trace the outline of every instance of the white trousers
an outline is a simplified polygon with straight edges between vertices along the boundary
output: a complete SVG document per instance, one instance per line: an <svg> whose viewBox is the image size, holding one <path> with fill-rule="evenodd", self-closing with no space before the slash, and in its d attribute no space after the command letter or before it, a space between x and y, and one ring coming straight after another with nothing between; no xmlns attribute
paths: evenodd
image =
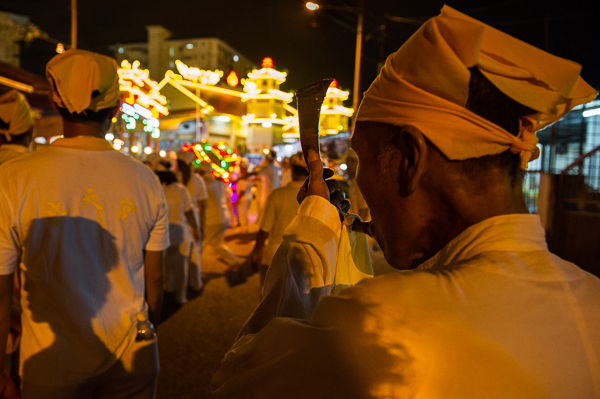
<svg viewBox="0 0 600 399"><path fill-rule="evenodd" d="M215 252L219 258L221 258L227 265L232 266L239 264L240 260L230 249L224 242L225 233L228 227L228 223L226 220L224 223L215 225L209 225L205 226L205 234L206 236L202 243L202 247L203 251L211 250Z"/></svg>
<svg viewBox="0 0 600 399"><path fill-rule="evenodd" d="M194 240L191 244L191 253L188 265L189 286L193 289L197 291L201 289L203 285L201 274L201 264L202 246Z"/></svg>
<svg viewBox="0 0 600 399"><path fill-rule="evenodd" d="M164 264L165 269L164 272L165 289L170 292L174 291L177 302L181 304L187 302L188 268L190 253L191 241L184 241L183 244L171 246L167 249Z"/></svg>

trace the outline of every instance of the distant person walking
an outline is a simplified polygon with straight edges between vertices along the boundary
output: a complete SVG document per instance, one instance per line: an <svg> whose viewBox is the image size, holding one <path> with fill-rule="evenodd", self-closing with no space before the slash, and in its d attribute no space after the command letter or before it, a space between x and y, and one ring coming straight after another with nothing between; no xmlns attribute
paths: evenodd
<svg viewBox="0 0 600 399"><path fill-rule="evenodd" d="M32 139L34 121L30 106L25 97L22 93L15 90L11 90L0 97L0 164L31 151L29 147L31 143Z"/></svg>

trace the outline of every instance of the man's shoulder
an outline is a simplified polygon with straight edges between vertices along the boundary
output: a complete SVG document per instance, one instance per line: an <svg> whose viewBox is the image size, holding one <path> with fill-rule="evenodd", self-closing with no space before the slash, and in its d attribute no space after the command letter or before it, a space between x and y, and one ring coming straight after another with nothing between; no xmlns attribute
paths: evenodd
<svg viewBox="0 0 600 399"><path fill-rule="evenodd" d="M37 167L35 163L39 163L43 164L46 155L44 150L36 152L29 152L19 153L19 155L8 159L3 162L0 162L0 176L4 175L5 177L9 178L16 173L22 174L26 170L30 168Z"/></svg>

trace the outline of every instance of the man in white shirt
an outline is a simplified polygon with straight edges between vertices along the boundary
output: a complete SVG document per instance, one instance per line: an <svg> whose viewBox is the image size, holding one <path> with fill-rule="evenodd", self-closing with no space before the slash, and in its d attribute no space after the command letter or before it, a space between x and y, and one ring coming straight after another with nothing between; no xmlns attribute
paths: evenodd
<svg viewBox="0 0 600 399"><path fill-rule="evenodd" d="M200 237L204 237L204 228L206 217L206 205L208 197L206 185L204 179L199 176L195 173L193 163L196 158L193 151L183 152L185 151L178 151L177 169L178 169L177 177L180 182L188 188L192 199L192 205L193 206ZM202 249L200 240L192 242L188 273L189 277L189 286L192 290L197 292L201 290L203 286L201 275L201 255Z"/></svg>
<svg viewBox="0 0 600 399"><path fill-rule="evenodd" d="M226 190L226 184L220 179L211 174L212 166L205 162L199 166L199 170L202 174L207 190L206 215L206 220L204 225L205 232L202 243L202 252L211 251L219 258L231 267L240 265L239 259L225 243L225 234L229 226L231 220L228 214L227 203L229 196Z"/></svg>
<svg viewBox="0 0 600 399"><path fill-rule="evenodd" d="M6 342L7 314L15 268L20 278L23 331L20 356L21 394L23 398L154 398L158 367L157 345L151 322L157 325L162 303L162 280L161 263L163 252L169 245L167 207L158 178L142 164L114 150L104 137L119 106L119 88L116 62L111 58L81 50L70 50L53 58L47 65L47 77L52 86L51 99L62 117L64 138L55 141L47 149L22 156L0 167L0 342ZM13 398L14 385L3 373L0 379L0 397Z"/></svg>
<svg viewBox="0 0 600 399"><path fill-rule="evenodd" d="M360 158L357 181L372 213L371 233L377 238L389 264L403 271L365 280L333 297L334 263L345 254L338 251L341 229L336 205L340 199L323 180L321 164L316 153L309 152L310 181L296 218L290 223L267 276L264 299L244 327L234 347L227 353L212 383L215 398L277 397L296 398L600 398L600 280L548 252L539 216L527 214L521 187L524 167L538 155L535 131L559 119L577 105L590 101L598 94L579 77L579 65L545 53L445 6L439 16L428 21L388 61L362 101L351 143ZM415 261L422 263L416 270L408 270Z"/></svg>
<svg viewBox="0 0 600 399"><path fill-rule="evenodd" d="M262 160L258 170L258 174L261 182L259 200L259 212L261 212L269 195L272 191L280 186L280 180L277 167L275 166L276 152L271 149Z"/></svg>
<svg viewBox="0 0 600 399"><path fill-rule="evenodd" d="M29 148L32 138L34 121L29 104L23 94L15 90L11 90L0 96L0 164L31 151Z"/></svg>
<svg viewBox="0 0 600 399"><path fill-rule="evenodd" d="M261 287L267 272L267 270L273 259L277 250L283 241L283 237L284 231L296 214L299 205L296 199L298 192L304 181L308 176L308 169L301 151L293 155L290 160L290 167L292 176L292 180L286 186L277 188L271 192L267 199L266 203L257 223L260 227L252 253L250 258L252 267L255 272L260 272L261 282Z"/></svg>

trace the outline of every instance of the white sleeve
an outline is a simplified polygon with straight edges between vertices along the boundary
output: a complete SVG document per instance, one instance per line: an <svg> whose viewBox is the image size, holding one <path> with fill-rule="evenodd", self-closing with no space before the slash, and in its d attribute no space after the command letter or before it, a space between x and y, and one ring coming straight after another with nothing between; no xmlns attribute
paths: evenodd
<svg viewBox="0 0 600 399"><path fill-rule="evenodd" d="M284 239L267 273L264 299L247 322L234 345L225 356L211 383L213 397L218 399L249 398L280 398L303 399L317 397L369 398L367 390L371 381L369 373L360 367L373 345L373 339L360 329L371 324L363 322L371 310L352 298L330 297L338 237L341 231L337 209L321 197L311 196L302 201L298 214L285 231ZM314 308L316 320L311 320ZM358 289L350 287L346 292ZM347 353L359 355L353 358Z"/></svg>
<svg viewBox="0 0 600 399"><path fill-rule="evenodd" d="M193 209L192 206L192 198L188 188L183 185L178 183L179 184L179 188L181 200L184 206L184 211L187 212Z"/></svg>
<svg viewBox="0 0 600 399"><path fill-rule="evenodd" d="M167 249L170 244L169 235L168 208L163 190L157 177L156 180L157 186L155 192L159 197L159 201L156 213L156 219L151 231L149 239L145 246L145 250L154 251L161 251Z"/></svg>
<svg viewBox="0 0 600 399"><path fill-rule="evenodd" d="M196 177L195 181L197 182L196 189L197 190L196 197L200 200L206 200L208 197L207 188L204 179L198 176L194 176Z"/></svg>
<svg viewBox="0 0 600 399"><path fill-rule="evenodd" d="M15 217L14 210L7 195L0 190L0 275L7 275L13 272L20 257L20 246L18 237L16 233L15 224Z"/></svg>
<svg viewBox="0 0 600 399"><path fill-rule="evenodd" d="M266 276L263 299L243 328L240 335L259 332L273 317L291 317L309 320L321 296L330 294L332 289L334 268L341 229L341 225L337 209L326 200L317 196L309 196L301 203L297 215L284 231L284 241L277 251Z"/></svg>

